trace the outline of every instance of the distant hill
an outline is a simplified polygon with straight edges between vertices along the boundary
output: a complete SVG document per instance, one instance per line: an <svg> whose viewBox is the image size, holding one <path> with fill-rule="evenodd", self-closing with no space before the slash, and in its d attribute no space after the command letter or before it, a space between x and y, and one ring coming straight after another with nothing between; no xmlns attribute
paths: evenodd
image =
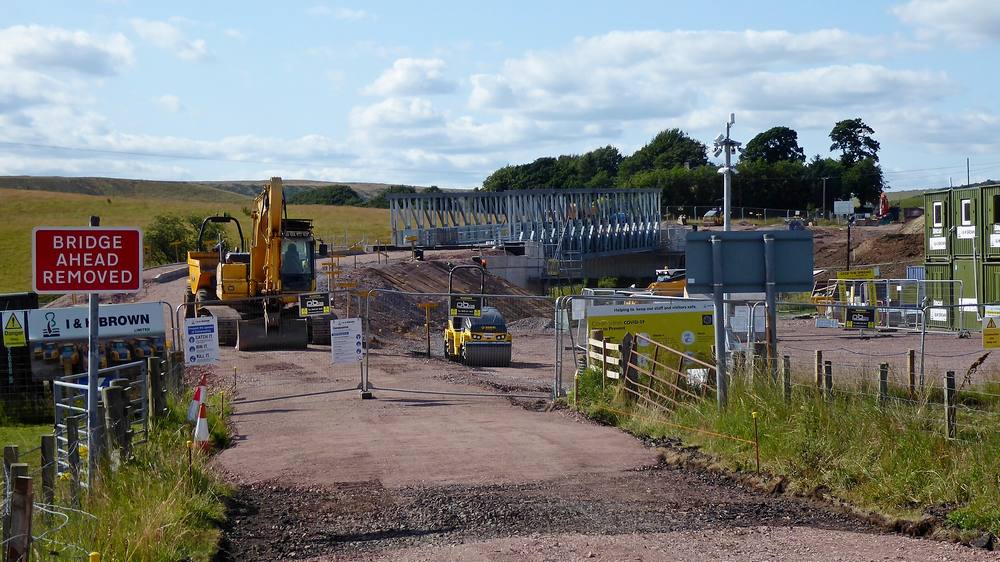
<svg viewBox="0 0 1000 562"><path fill-rule="evenodd" d="M234 202L244 201L259 193L266 180L204 181L164 181L93 177L29 176L0 176L0 189L12 189L70 193L99 196L174 199L182 199L194 201ZM289 197L305 191L338 185L348 186L364 201L374 198L395 184L363 182L332 182L288 179L283 182ZM410 186L421 192L429 188L419 186Z"/></svg>

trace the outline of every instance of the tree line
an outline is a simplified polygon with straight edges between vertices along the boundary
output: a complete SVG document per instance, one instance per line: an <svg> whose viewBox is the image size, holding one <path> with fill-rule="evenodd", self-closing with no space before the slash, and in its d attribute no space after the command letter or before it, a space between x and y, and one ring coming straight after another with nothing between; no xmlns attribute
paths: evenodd
<svg viewBox="0 0 1000 562"><path fill-rule="evenodd" d="M304 188L291 193L286 200L290 204L314 204L344 206L352 206L376 208L389 208L388 195L397 194L428 193L441 192L440 188L436 186L420 189L406 185L393 185L383 190L366 202L351 186L336 184L314 188Z"/></svg>
<svg viewBox="0 0 1000 562"><path fill-rule="evenodd" d="M840 152L839 158L815 156L808 162L795 130L781 125L755 135L744 147L735 166L733 205L795 209L817 209L823 205L823 185L825 177L826 209L831 209L834 200L856 197L863 203L874 202L886 185L879 162L880 143L874 139L874 130L857 117L836 123L830 133L830 152ZM678 128L661 131L648 144L626 157L614 146L605 146L583 154L539 158L529 164L504 166L488 176L481 187L488 191L531 189L616 188L656 188L662 191L663 207L721 203L723 181L717 165L709 162L707 146Z"/></svg>

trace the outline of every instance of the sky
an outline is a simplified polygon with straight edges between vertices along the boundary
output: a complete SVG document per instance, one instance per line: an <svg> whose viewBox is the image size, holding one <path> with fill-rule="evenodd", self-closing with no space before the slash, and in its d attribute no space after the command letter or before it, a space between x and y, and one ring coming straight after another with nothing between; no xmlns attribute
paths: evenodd
<svg viewBox="0 0 1000 562"><path fill-rule="evenodd" d="M678 127L710 146L732 111L736 116L732 137L743 142L774 125L794 128L807 155L829 156L829 131L838 120L860 117L874 129L887 181L892 189L937 187L966 182L966 158L970 158L972 182L1000 178L1000 72L1000 0L964 0L685 2L678 1L316 2L77 0L4 0L0 18L0 175L100 176L173 180L207 180L284 178L474 187L499 166L529 162L541 156L579 153L610 144L630 155L663 129Z"/></svg>

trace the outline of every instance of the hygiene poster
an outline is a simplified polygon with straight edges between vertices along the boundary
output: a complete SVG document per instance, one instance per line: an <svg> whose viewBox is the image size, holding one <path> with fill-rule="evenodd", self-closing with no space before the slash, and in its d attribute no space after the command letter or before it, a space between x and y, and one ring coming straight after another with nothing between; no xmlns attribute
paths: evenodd
<svg viewBox="0 0 1000 562"><path fill-rule="evenodd" d="M89 309L80 306L72 307L35 309L26 311L27 321L27 344L31 351L31 369L33 381L50 380L54 377L87 372L88 365ZM101 305L99 309L99 369L146 359L153 355L162 355L166 350L166 337L165 308L159 303L136 303L132 304Z"/></svg>
<svg viewBox="0 0 1000 562"><path fill-rule="evenodd" d="M362 361L364 356L364 348L362 322L361 318L349 318L331 320L331 355L332 363L349 363Z"/></svg>
<svg viewBox="0 0 1000 562"><path fill-rule="evenodd" d="M714 342L713 305L710 301L692 300L672 300L653 303L598 305L588 305L586 310L588 330L602 330L606 339L613 342L620 342L626 333L639 334L661 344L705 360L711 360L711 349Z"/></svg>

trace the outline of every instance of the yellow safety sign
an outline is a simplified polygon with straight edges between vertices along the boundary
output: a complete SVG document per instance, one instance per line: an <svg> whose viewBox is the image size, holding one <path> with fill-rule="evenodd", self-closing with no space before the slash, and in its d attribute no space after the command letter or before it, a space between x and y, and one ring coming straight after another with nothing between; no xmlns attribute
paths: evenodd
<svg viewBox="0 0 1000 562"><path fill-rule="evenodd" d="M651 340L679 351L693 355L705 360L710 360L712 356L711 350L714 343L713 306L711 302L699 301L672 300L667 302L654 302L618 305L592 305L588 302L586 309L588 330L601 329L605 338L614 342L620 342L625 333L640 334Z"/></svg>
<svg viewBox="0 0 1000 562"><path fill-rule="evenodd" d="M982 339L983 349L996 349L1000 348L1000 327L998 327L996 321L997 319L993 317L987 317L983 319Z"/></svg>
<svg viewBox="0 0 1000 562"><path fill-rule="evenodd" d="M23 312L15 312L3 313L2 318L2 328L4 346L8 348L21 347L27 346L27 340Z"/></svg>

